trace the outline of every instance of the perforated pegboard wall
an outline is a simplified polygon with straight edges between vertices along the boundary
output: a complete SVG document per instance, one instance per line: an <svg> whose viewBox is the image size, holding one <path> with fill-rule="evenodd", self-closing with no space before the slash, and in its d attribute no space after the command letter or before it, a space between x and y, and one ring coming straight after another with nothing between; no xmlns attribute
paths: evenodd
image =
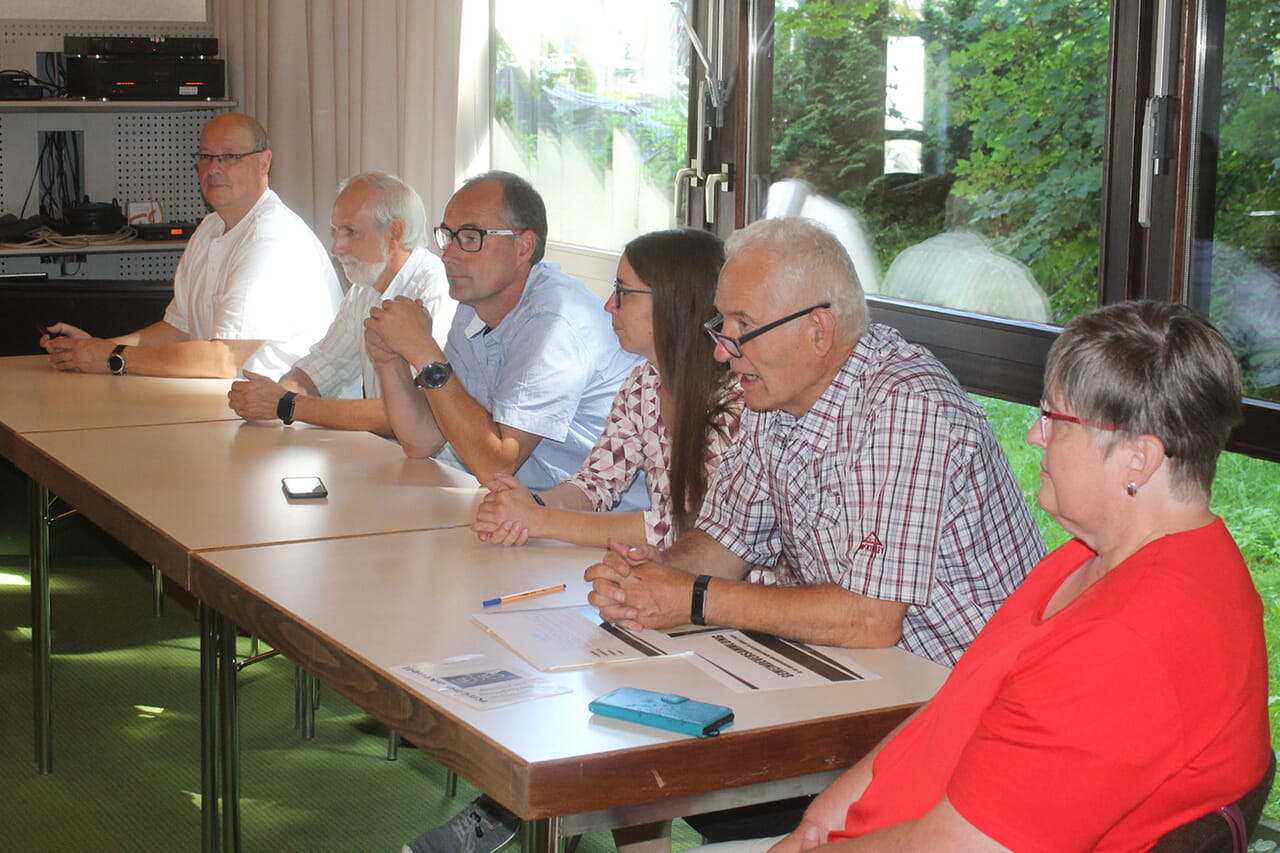
<svg viewBox="0 0 1280 853"><path fill-rule="evenodd" d="M151 200L160 201L166 221L198 221L208 212L200 195L192 156L197 149L200 129L217 112L211 109L177 113L155 113L119 115L116 120L116 186L121 202Z"/></svg>
<svg viewBox="0 0 1280 853"><path fill-rule="evenodd" d="M129 253L115 257L118 263L118 274L121 279L134 280L152 280L156 281L172 279L180 254L176 252Z"/></svg>

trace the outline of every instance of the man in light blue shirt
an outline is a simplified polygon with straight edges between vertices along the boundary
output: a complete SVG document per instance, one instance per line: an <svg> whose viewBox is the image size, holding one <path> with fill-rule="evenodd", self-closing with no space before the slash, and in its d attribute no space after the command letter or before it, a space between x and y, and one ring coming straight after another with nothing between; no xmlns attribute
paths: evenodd
<svg viewBox="0 0 1280 853"><path fill-rule="evenodd" d="M599 436L616 390L638 359L620 349L599 299L553 264L542 261L547 231L545 207L539 194L523 179L511 173L492 171L470 179L452 196L436 234L453 297L460 303L443 349L432 338L432 321L408 299L388 300L373 309L366 323L367 345L377 368L392 429L409 456L436 455L467 467L483 485L500 473L513 473L536 493L574 474ZM643 509L647 504L643 483L637 481L618 509Z"/></svg>

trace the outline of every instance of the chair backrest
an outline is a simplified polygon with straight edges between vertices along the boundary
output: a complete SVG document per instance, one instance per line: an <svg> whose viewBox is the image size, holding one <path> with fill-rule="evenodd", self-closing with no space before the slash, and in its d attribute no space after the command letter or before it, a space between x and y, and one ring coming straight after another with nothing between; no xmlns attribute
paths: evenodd
<svg viewBox="0 0 1280 853"><path fill-rule="evenodd" d="M1265 773L1258 785L1233 805L1216 810L1171 831L1162 837L1152 849L1152 853L1240 853L1246 852L1248 837L1257 825L1276 774L1276 760L1273 752Z"/></svg>

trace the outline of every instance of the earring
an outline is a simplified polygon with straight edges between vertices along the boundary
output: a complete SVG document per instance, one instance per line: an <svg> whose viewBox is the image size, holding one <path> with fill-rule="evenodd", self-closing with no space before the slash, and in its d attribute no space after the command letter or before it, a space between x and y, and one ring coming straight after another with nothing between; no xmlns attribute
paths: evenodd
<svg viewBox="0 0 1280 853"><path fill-rule="evenodd" d="M1126 492L1130 497L1134 497L1138 493L1139 487L1135 482L1131 481L1126 484Z"/></svg>

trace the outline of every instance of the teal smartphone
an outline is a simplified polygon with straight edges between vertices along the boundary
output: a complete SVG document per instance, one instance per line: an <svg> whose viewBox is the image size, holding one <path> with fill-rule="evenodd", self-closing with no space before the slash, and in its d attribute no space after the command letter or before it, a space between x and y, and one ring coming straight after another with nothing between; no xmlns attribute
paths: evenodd
<svg viewBox="0 0 1280 853"><path fill-rule="evenodd" d="M676 732L703 737L715 736L733 724L734 712L729 707L696 701L680 695L663 693L637 688L618 688L590 702L589 709L599 715L638 723Z"/></svg>

